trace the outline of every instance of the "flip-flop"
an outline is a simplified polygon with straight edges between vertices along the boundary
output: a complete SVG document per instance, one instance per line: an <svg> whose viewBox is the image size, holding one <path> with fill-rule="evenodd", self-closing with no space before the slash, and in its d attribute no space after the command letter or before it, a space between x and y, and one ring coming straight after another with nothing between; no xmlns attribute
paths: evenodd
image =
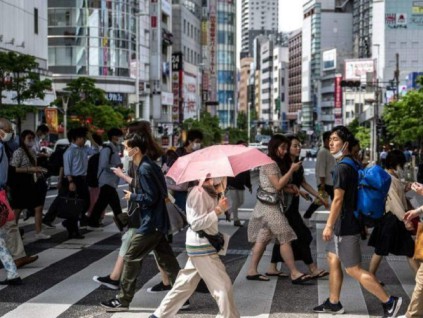
<svg viewBox="0 0 423 318"><path fill-rule="evenodd" d="M295 279L293 279L291 280L292 284L297 285L310 285L308 284L304 284L314 278L306 274L302 274L302 275Z"/></svg>
<svg viewBox="0 0 423 318"><path fill-rule="evenodd" d="M325 270L321 270L318 274L314 275L310 275L312 279L317 279L325 277L329 275L329 272Z"/></svg>
<svg viewBox="0 0 423 318"><path fill-rule="evenodd" d="M255 275L247 275L246 278L248 280L263 281L267 281L271 280L267 277L261 274L257 274Z"/></svg>
<svg viewBox="0 0 423 318"><path fill-rule="evenodd" d="M273 277L289 277L289 274L288 274L284 272L272 273L267 273L269 272L265 273L266 276Z"/></svg>

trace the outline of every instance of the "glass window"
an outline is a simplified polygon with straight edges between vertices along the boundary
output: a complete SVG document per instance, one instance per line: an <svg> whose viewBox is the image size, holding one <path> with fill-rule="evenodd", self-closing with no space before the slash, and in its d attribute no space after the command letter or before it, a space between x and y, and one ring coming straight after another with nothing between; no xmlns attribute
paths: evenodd
<svg viewBox="0 0 423 318"><path fill-rule="evenodd" d="M38 9L36 8L34 8L34 33L37 34L38 34Z"/></svg>

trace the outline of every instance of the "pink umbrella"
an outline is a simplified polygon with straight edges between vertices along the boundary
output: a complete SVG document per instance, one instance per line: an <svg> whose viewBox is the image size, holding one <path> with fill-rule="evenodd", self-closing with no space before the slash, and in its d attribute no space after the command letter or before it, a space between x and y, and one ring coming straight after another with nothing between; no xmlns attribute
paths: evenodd
<svg viewBox="0 0 423 318"><path fill-rule="evenodd" d="M168 172L166 176L171 178L178 184L190 181L199 180L208 177L222 177L227 176L232 177L244 171L250 170L257 167L275 162L265 154L255 148L249 148L242 145L215 145L194 152L177 159Z"/></svg>

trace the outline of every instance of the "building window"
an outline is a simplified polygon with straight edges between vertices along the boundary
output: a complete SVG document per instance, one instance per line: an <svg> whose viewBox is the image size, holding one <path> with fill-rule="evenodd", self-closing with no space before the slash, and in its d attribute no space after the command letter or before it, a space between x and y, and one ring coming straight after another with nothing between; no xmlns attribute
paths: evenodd
<svg viewBox="0 0 423 318"><path fill-rule="evenodd" d="M38 9L36 8L34 8L34 33L37 34L38 34L39 30L38 29Z"/></svg>

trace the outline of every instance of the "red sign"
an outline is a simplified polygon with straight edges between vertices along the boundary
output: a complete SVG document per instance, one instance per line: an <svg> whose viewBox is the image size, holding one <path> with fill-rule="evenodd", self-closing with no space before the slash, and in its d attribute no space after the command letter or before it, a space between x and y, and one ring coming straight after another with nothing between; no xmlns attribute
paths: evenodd
<svg viewBox="0 0 423 318"><path fill-rule="evenodd" d="M335 121L336 125L341 125L342 123L342 106L343 100L341 83L342 79L342 75L338 74L335 78L335 82L334 93L335 96L334 101L334 113Z"/></svg>

